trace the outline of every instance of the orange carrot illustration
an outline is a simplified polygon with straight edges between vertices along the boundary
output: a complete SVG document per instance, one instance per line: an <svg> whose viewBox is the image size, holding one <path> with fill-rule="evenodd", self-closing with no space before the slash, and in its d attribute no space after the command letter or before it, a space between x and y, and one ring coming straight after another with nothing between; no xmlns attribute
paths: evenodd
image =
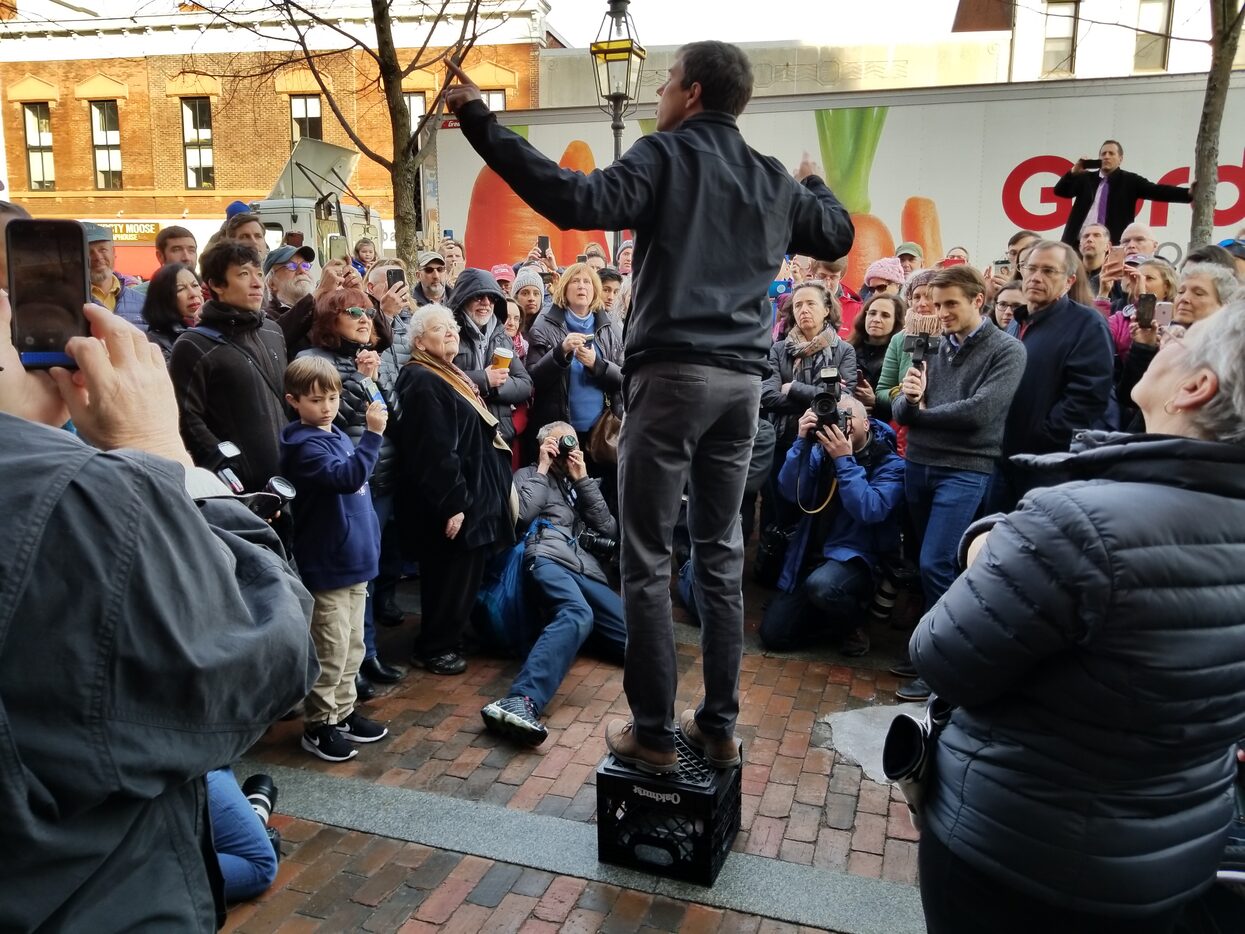
<svg viewBox="0 0 1245 934"><path fill-rule="evenodd" d="M944 256L938 214L935 202L931 199L923 197L910 197L905 201L901 218L901 229L903 241L911 241L921 246L927 264L931 264Z"/></svg>

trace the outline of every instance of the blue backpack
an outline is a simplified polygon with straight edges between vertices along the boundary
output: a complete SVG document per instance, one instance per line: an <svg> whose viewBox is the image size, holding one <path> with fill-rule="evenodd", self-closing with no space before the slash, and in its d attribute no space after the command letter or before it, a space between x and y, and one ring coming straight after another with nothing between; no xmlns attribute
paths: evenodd
<svg viewBox="0 0 1245 934"><path fill-rule="evenodd" d="M502 657L523 658L531 647L534 628L530 622L530 613L525 596L523 561L526 545L540 529L551 526L549 520L538 519L515 545L497 555L486 569L472 612L472 624L483 650Z"/></svg>

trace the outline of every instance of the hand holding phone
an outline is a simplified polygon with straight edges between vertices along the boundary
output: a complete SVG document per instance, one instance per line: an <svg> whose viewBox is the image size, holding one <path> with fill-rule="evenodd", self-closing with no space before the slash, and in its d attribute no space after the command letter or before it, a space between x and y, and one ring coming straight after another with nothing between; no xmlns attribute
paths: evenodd
<svg viewBox="0 0 1245 934"><path fill-rule="evenodd" d="M76 367L75 360L64 351L70 338L90 336L90 328L84 313L84 305L90 300L89 259L85 228L77 221L21 219L11 220L5 231L8 261L8 288L12 311L12 337L23 368Z"/></svg>
<svg viewBox="0 0 1245 934"><path fill-rule="evenodd" d="M396 284L405 282L405 273L403 269L399 267L394 266L386 268L386 283L387 289L392 289Z"/></svg>
<svg viewBox="0 0 1245 934"><path fill-rule="evenodd" d="M1172 324L1174 309L1174 304L1171 302L1156 302L1154 314L1154 323L1157 327L1164 328L1170 328Z"/></svg>
<svg viewBox="0 0 1245 934"><path fill-rule="evenodd" d="M550 247L550 238L546 235L540 235L537 239L537 245L541 255L543 257L548 254Z"/></svg>
<svg viewBox="0 0 1245 934"><path fill-rule="evenodd" d="M1096 171L1102 169L1102 161L1098 159L1082 159L1080 161L1083 169Z"/></svg>
<svg viewBox="0 0 1245 934"><path fill-rule="evenodd" d="M1134 319L1139 328L1150 329L1154 327L1156 314L1156 296L1151 293L1143 293L1138 298L1135 307Z"/></svg>

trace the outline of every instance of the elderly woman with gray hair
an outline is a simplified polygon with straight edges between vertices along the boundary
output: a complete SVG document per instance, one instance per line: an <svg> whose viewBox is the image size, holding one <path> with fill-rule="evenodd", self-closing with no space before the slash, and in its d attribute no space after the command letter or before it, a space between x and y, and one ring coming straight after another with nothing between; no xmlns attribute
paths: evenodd
<svg viewBox="0 0 1245 934"><path fill-rule="evenodd" d="M1219 263L1187 263L1181 271L1175 292L1172 325L1165 333L1181 333L1193 324L1215 314L1245 291L1233 273ZM1117 390L1117 398L1123 401L1128 399L1156 357L1162 336L1158 327L1141 328L1134 322L1131 332L1131 341L1128 352L1121 367ZM1135 420L1130 427L1140 431L1145 427Z"/></svg>
<svg viewBox="0 0 1245 934"><path fill-rule="evenodd" d="M911 639L910 654L922 678L954 709L934 743L932 780L923 808L918 872L929 934L1007 931L1170 933L1186 905L1213 884L1235 816L1231 791L1237 770L1236 743L1245 733L1245 413L1245 303L1240 301L1168 335L1133 394L1151 433L1138 435L1081 434L1071 454L1021 455L1048 483L1028 494L1014 513L981 521L965 535L968 568L922 621Z"/></svg>
<svg viewBox="0 0 1245 934"><path fill-rule="evenodd" d="M453 363L459 348L459 326L449 308L432 303L413 312L407 328L412 356L396 380L397 431L393 432L399 455L397 515L405 553L420 561L422 586L421 628L410 663L442 675L461 674L467 667L460 651L461 636L472 609L488 559L499 550L514 543L516 514L510 468L510 450L499 434L498 421L481 399L477 385Z"/></svg>

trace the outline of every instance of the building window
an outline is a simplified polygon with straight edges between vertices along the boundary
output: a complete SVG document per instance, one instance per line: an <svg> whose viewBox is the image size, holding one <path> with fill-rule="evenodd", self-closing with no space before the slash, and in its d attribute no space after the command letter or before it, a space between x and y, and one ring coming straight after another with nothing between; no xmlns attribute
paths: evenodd
<svg viewBox="0 0 1245 934"><path fill-rule="evenodd" d="M184 157L186 176L186 188L191 189L214 189L214 167L210 99L206 97L181 98L182 112Z"/></svg>
<svg viewBox="0 0 1245 934"><path fill-rule="evenodd" d="M91 121L95 171L95 188L103 190L114 190L123 188L119 125L118 105L116 99L90 102Z"/></svg>
<svg viewBox="0 0 1245 934"><path fill-rule="evenodd" d="M500 112L506 110L506 92L503 90L482 90L482 97L484 102L492 112Z"/></svg>
<svg viewBox="0 0 1245 934"><path fill-rule="evenodd" d="M412 132L426 113L426 95L422 92L411 92L403 94L408 111Z"/></svg>
<svg viewBox="0 0 1245 934"><path fill-rule="evenodd" d="M292 133L292 143L296 144L300 138L323 139L320 95L292 95L290 99L291 107Z"/></svg>
<svg viewBox="0 0 1245 934"><path fill-rule="evenodd" d="M1072 76L1075 71L1076 40L1079 15L1079 3L1074 0L1048 0L1045 5L1045 32L1042 71L1044 77Z"/></svg>
<svg viewBox="0 0 1245 934"><path fill-rule="evenodd" d="M1173 3L1169 0L1139 0L1137 30L1135 40L1134 71L1163 71L1167 70L1173 11Z"/></svg>
<svg viewBox="0 0 1245 934"><path fill-rule="evenodd" d="M55 176L52 146L52 135L50 123L50 104L45 102L23 104L25 133L30 185L30 190L35 191L44 190L49 191L55 189Z"/></svg>

